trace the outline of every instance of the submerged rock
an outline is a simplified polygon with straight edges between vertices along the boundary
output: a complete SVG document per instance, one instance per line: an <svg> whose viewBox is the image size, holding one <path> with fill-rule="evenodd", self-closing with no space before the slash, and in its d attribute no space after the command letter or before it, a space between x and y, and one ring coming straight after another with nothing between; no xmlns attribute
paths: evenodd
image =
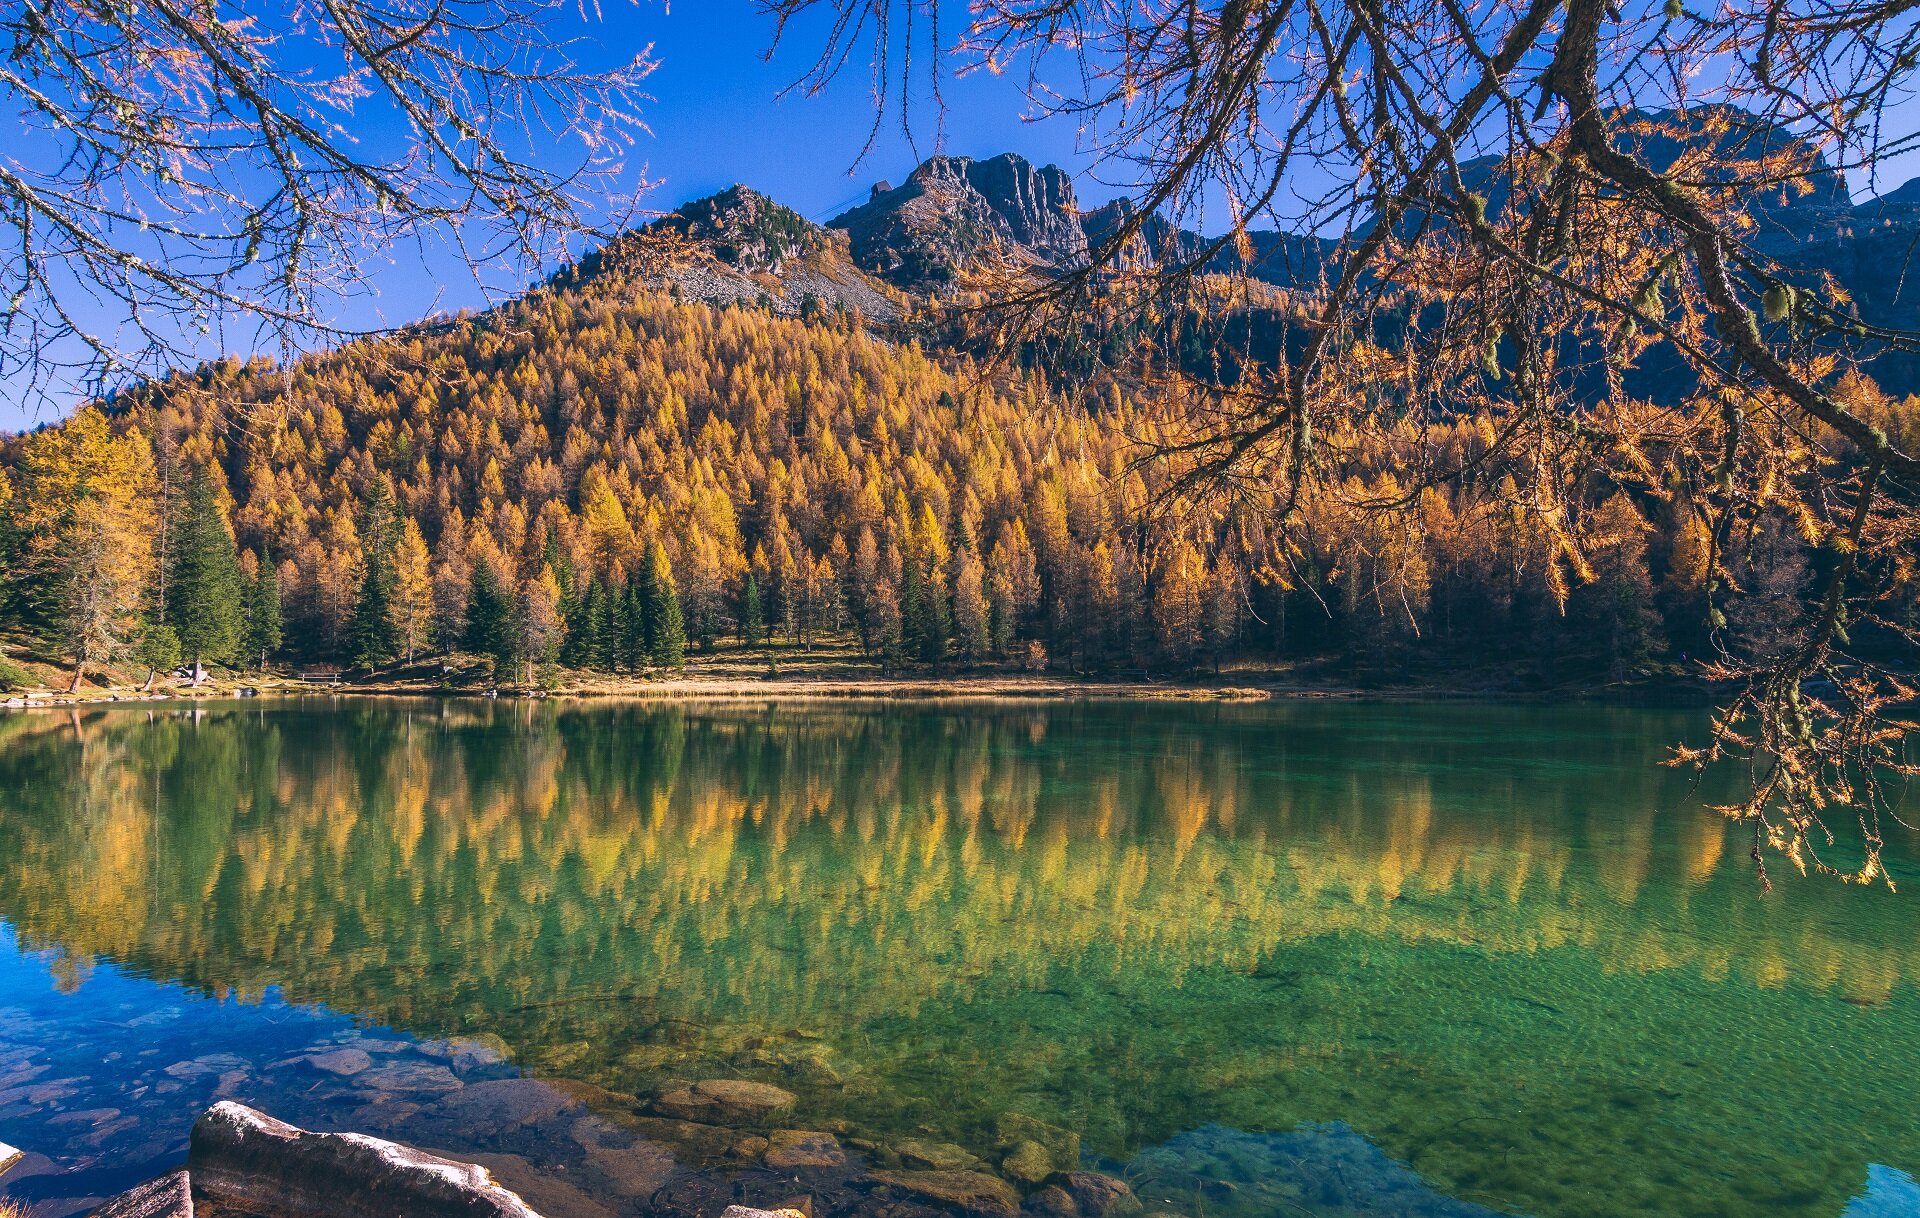
<svg viewBox="0 0 1920 1218"><path fill-rule="evenodd" d="M1027 1207L1035 1213L1050 1218L1078 1218L1078 1209L1071 1194L1058 1185L1046 1185L1028 1198Z"/></svg>
<svg viewBox="0 0 1920 1218"><path fill-rule="evenodd" d="M174 1079L189 1080L205 1076L221 1075L234 1070L247 1068L248 1064L246 1060L234 1054L218 1053L178 1062L165 1068L164 1073Z"/></svg>
<svg viewBox="0 0 1920 1218"><path fill-rule="evenodd" d="M1077 1133L1016 1113L1007 1113L997 1118L995 1123L996 1135L1001 1148L1010 1150L1020 1142L1029 1141L1044 1147L1049 1155L1054 1169L1065 1172L1077 1170L1080 1164L1080 1139Z"/></svg>
<svg viewBox="0 0 1920 1218"><path fill-rule="evenodd" d="M909 1193L972 1213L988 1215L1011 1215L1019 1208L1020 1198L1015 1189L1000 1177L970 1170L911 1170L894 1172L873 1172L870 1177L877 1182L898 1188Z"/></svg>
<svg viewBox="0 0 1920 1218"><path fill-rule="evenodd" d="M359 1084L385 1092L447 1092L459 1090L463 1084L452 1072L443 1066L428 1065L424 1063L394 1063L367 1072L356 1079Z"/></svg>
<svg viewBox="0 0 1920 1218"><path fill-rule="evenodd" d="M570 1135L585 1153L587 1165L606 1179L613 1191L625 1197L649 1199L674 1173L676 1165L673 1155L659 1144L635 1139L632 1133L615 1127L595 1116L586 1116L572 1124Z"/></svg>
<svg viewBox="0 0 1920 1218"><path fill-rule="evenodd" d="M526 1078L510 1078L471 1083L447 1096L434 1107L432 1116L446 1120L468 1137L486 1139L508 1134L582 1106L575 1098L541 1080Z"/></svg>
<svg viewBox="0 0 1920 1218"><path fill-rule="evenodd" d="M720 1218L808 1218L800 1209L786 1208L767 1210L738 1205L728 1206Z"/></svg>
<svg viewBox="0 0 1920 1218"><path fill-rule="evenodd" d="M915 1139L908 1139L897 1143L894 1149L902 1164L909 1169L945 1171L969 1167L979 1162L977 1157L963 1147L952 1143L934 1142Z"/></svg>
<svg viewBox="0 0 1920 1218"><path fill-rule="evenodd" d="M739 1139L730 1147L728 1154L730 1158L750 1162L758 1162L770 1146L769 1139L755 1135L749 1135Z"/></svg>
<svg viewBox="0 0 1920 1218"><path fill-rule="evenodd" d="M1002 1173L1009 1179L1028 1188L1035 1187L1045 1182L1054 1170L1053 1157L1043 1145L1030 1140L1023 1140L1014 1144L1001 1161Z"/></svg>
<svg viewBox="0 0 1920 1218"><path fill-rule="evenodd" d="M540 1218L518 1196L495 1183L482 1166L442 1158L402 1145L363 1135L314 1133L292 1127L239 1104L228 1102L216 1105L197 1121L191 1136L188 1168L194 1193L244 1213L268 1213L290 1218L390 1218L398 1213L413 1218Z"/></svg>
<svg viewBox="0 0 1920 1218"><path fill-rule="evenodd" d="M109 1201L92 1213L91 1218L194 1218L195 1211L191 1195L188 1172L181 1171L147 1182Z"/></svg>
<svg viewBox="0 0 1920 1218"><path fill-rule="evenodd" d="M512 1055L511 1048L503 1038L491 1033L482 1033L453 1039L447 1044L456 1070L467 1070L508 1061Z"/></svg>
<svg viewBox="0 0 1920 1218"><path fill-rule="evenodd" d="M1080 1214L1087 1218L1106 1218L1110 1215L1132 1213L1141 1209L1141 1204L1127 1182L1097 1172L1075 1171L1063 1174L1058 1181L1071 1196Z"/></svg>
<svg viewBox="0 0 1920 1218"><path fill-rule="evenodd" d="M366 1051L356 1048L342 1048L326 1052L313 1054L306 1057L306 1064L320 1071L342 1077L351 1077L372 1069L373 1059Z"/></svg>
<svg viewBox="0 0 1920 1218"><path fill-rule="evenodd" d="M790 1170L800 1168L826 1168L844 1166L848 1158L834 1135L823 1132L791 1130L781 1130L770 1133L764 1159L767 1166L776 1170Z"/></svg>
<svg viewBox="0 0 1920 1218"><path fill-rule="evenodd" d="M614 1211L592 1197L579 1186L556 1174L537 1170L531 1162L522 1156L509 1154L472 1154L464 1157L485 1168L497 1183L519 1195L544 1218L617 1218Z"/></svg>
<svg viewBox="0 0 1920 1218"><path fill-rule="evenodd" d="M663 1116L681 1120L701 1122L752 1122L763 1121L794 1103L797 1099L792 1093L768 1084L732 1079L709 1079L659 1095L652 1102L653 1110Z"/></svg>
<svg viewBox="0 0 1920 1218"><path fill-rule="evenodd" d="M634 1117L627 1122L632 1128L651 1139L669 1144L694 1161L711 1162L729 1153L736 1143L736 1134L720 1126L660 1117ZM739 1139L743 1142L755 1139Z"/></svg>

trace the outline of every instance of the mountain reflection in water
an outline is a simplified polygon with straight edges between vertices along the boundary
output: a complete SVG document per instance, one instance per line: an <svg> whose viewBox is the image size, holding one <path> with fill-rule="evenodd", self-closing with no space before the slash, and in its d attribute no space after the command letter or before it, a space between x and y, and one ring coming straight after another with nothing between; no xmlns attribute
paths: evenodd
<svg viewBox="0 0 1920 1218"><path fill-rule="evenodd" d="M1165 1207L1185 1214L1343 1212L1281 1166L1332 1144L1331 1162L1386 1164L1370 1180L1436 1215L1836 1214L1872 1201L1869 1164L1920 1165L1920 1121L1906 1092L1920 1062L1920 917L1909 898L1803 881L1759 895L1736 838L1658 759L1698 723L1691 715L1605 709L1350 703L671 707L317 701L0 718L0 917L51 959L79 1020L95 962L216 996L279 996L430 1039L487 1034L503 1039L518 1068L645 1097L673 1080L721 1074L771 1080L799 1094L798 1128L837 1120L872 1143L931 1137L985 1152L1001 1115L1021 1113L1080 1133L1086 1155L1177 1187ZM0 1110L0 1138L56 1137L40 1116ZM1221 1160L1207 1169L1167 1169L1174 1153Z"/></svg>

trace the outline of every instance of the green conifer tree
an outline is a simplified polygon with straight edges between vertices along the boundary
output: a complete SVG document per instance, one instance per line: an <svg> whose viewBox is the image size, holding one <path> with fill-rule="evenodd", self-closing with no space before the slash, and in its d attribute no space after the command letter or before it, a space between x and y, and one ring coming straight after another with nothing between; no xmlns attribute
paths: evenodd
<svg viewBox="0 0 1920 1218"><path fill-rule="evenodd" d="M759 646L765 639L765 626L763 597L755 576L749 572L743 595L740 638L744 646Z"/></svg>
<svg viewBox="0 0 1920 1218"><path fill-rule="evenodd" d="M143 629L134 652L134 658L148 667L148 675L142 688L150 690L160 671L173 669L180 663L182 651L180 640L174 628L163 623L149 625Z"/></svg>
<svg viewBox="0 0 1920 1218"><path fill-rule="evenodd" d="M631 588L636 606L636 628L649 665L656 662L655 655L659 642L658 572L653 545L648 545L645 551L640 570L632 577Z"/></svg>
<svg viewBox="0 0 1920 1218"><path fill-rule="evenodd" d="M516 656L512 601L489 563L480 562L475 565L470 587L462 646L466 651L488 657L493 661L495 679L511 674Z"/></svg>
<svg viewBox="0 0 1920 1218"><path fill-rule="evenodd" d="M596 578L590 591L592 623L591 627L592 653L591 667L610 673L616 671L619 651L618 624L615 612L616 594L604 579Z"/></svg>
<svg viewBox="0 0 1920 1218"><path fill-rule="evenodd" d="M239 656L243 640L242 576L232 533L209 471L198 468L193 474L182 502L182 516L175 529L166 624L177 638L182 657L193 664L195 683L202 679L206 664L231 662Z"/></svg>
<svg viewBox="0 0 1920 1218"><path fill-rule="evenodd" d="M391 662L400 652L401 642L393 610L396 580L394 553L400 534L400 517L390 483L383 476L377 480L363 511L360 532L363 549L363 567L361 584L347 635L351 662L358 667L375 668Z"/></svg>
<svg viewBox="0 0 1920 1218"><path fill-rule="evenodd" d="M637 673L651 664L651 654L648 648L646 632L646 607L640 591L640 581L636 575L628 579L622 598L623 606L624 651L630 668Z"/></svg>
<svg viewBox="0 0 1920 1218"><path fill-rule="evenodd" d="M269 551L262 549L255 577L247 586L244 607L244 646L247 660L264 669L270 657L280 649L284 640L282 596L277 572Z"/></svg>
<svg viewBox="0 0 1920 1218"><path fill-rule="evenodd" d="M686 634L683 615L669 561L663 546L657 540L649 550L643 568L643 586L648 592L644 615L650 630L649 656L656 667L678 670L685 667Z"/></svg>

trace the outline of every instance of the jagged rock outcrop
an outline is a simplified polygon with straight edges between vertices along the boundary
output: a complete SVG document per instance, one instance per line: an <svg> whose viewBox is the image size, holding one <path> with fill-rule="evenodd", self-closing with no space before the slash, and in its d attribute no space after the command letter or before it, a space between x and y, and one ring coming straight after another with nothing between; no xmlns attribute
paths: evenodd
<svg viewBox="0 0 1920 1218"><path fill-rule="evenodd" d="M641 230L628 233L553 276L554 285L576 284L609 276L631 276L656 287L670 287L681 299L721 306L756 305L784 317L804 316L815 310L856 313L872 322L893 323L902 315L899 299L888 285L862 271L849 255L847 235L819 226L752 189L737 184L717 194L689 202Z"/></svg>
<svg viewBox="0 0 1920 1218"><path fill-rule="evenodd" d="M875 191L869 201L831 220L830 227L847 232L852 256L862 269L906 288L945 284L991 258L1010 258L1046 269L1065 269L1084 264L1088 244L1071 179L1057 166L1040 167L1013 153L984 160L940 155L923 162L900 188Z"/></svg>
<svg viewBox="0 0 1920 1218"><path fill-rule="evenodd" d="M745 186L737 184L717 194L689 202L656 223L656 230L675 234L706 249L723 262L743 270L779 274L791 261L811 255L818 255L845 244L845 237L813 223L790 209Z"/></svg>

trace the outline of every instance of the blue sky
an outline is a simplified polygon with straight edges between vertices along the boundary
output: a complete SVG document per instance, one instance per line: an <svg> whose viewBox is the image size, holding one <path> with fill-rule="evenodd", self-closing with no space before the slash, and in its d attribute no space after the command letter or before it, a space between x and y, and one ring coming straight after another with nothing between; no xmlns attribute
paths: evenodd
<svg viewBox="0 0 1920 1218"><path fill-rule="evenodd" d="M947 110L939 122L926 96L915 96L912 140L891 114L865 159L859 159L874 118L866 64L856 62L823 96L779 95L809 68L807 30L767 60L773 25L747 0L606 0L600 16L577 31L607 61L624 60L651 43L659 67L646 84L652 99L642 112L652 134L642 134L628 158L627 186L645 179L658 183L641 205L660 212L740 181L819 221L865 198L870 184L883 178L898 182L933 150L984 157L1011 150L1076 171L1084 199L1100 203L1117 193L1083 176L1090 160L1076 153L1074 130L1065 124L1026 122L1027 107L1017 80L984 74L943 82ZM356 328L407 323L428 314L482 306L539 275L514 269L489 271L484 288L452 253L430 240L363 267L372 294L339 305L336 318ZM0 387L0 429L18 429L42 423L64 406Z"/></svg>
<svg viewBox="0 0 1920 1218"><path fill-rule="evenodd" d="M808 70L819 32L802 29L769 60L772 24L747 0L605 0L600 16L571 29L590 45L590 57L617 63L651 43L659 67L649 81L644 117L651 129L632 149L625 178L629 188L644 177L658 183L641 204L658 212L741 181L821 222L865 198L870 184L883 178L897 183L934 150L981 157L1011 150L1075 173L1083 206L1103 202L1120 192L1091 178L1091 158L1078 151L1074 127L1060 120L1033 121L1018 78L980 74L944 80L945 109L938 117L923 90L913 98L914 127L911 140L889 113L872 148L861 158L874 118L866 64L857 62L823 95L780 94ZM485 305L510 294L552 268L490 268L484 286L444 244L430 239L361 268L370 292L334 307L333 318L352 330L404 324L432 314ZM0 382L0 430L30 426L66 409L70 402L25 395ZM1918 155L1888 166L1882 190L1920 168ZM370 138L382 138L379 120L367 116Z"/></svg>

